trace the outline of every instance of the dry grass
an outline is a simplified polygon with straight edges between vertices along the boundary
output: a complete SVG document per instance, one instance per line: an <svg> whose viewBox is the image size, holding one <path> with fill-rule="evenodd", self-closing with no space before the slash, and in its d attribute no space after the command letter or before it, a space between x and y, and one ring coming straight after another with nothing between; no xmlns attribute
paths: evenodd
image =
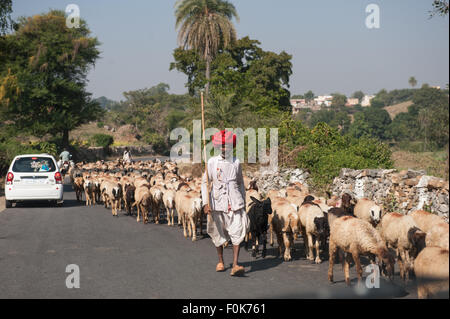
<svg viewBox="0 0 450 319"><path fill-rule="evenodd" d="M78 128L70 132L70 138L75 139L81 141L88 141L93 135L98 134L105 134L113 136L114 140L114 146L141 146L145 144L145 143L138 141L134 136L133 132L122 129L118 129L114 132L109 131L104 128L99 128L96 122L92 122L87 124L82 125Z"/></svg>
<svg viewBox="0 0 450 319"><path fill-rule="evenodd" d="M385 107L385 109L389 114L392 120L393 119L400 113L403 113L408 112L408 107L412 105L413 103L412 101L409 101L405 102L389 106Z"/></svg>
<svg viewBox="0 0 450 319"><path fill-rule="evenodd" d="M98 128L96 123L87 123L89 124L85 124L70 132L70 138L73 139L80 139L78 140L86 139L91 136L97 134L106 134L111 135L115 134L103 128Z"/></svg>
<svg viewBox="0 0 450 319"><path fill-rule="evenodd" d="M416 170L425 170L428 175L430 175L446 179L447 180L449 179L447 162L446 155L446 151L436 152L411 152L400 150L394 150L392 154L392 159L393 159L395 168L399 170L411 169Z"/></svg>

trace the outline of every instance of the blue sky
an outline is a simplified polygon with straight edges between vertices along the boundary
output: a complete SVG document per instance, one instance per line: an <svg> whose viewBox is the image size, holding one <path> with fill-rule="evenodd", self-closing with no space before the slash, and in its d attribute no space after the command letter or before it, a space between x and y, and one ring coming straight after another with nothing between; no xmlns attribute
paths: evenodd
<svg viewBox="0 0 450 319"><path fill-rule="evenodd" d="M348 95L360 89L367 93L375 93L383 88L392 89L408 87L408 77L415 76L419 83L444 86L449 82L449 19L438 16L429 20L432 0L233 0L241 19L236 25L238 37L249 36L260 41L264 49L279 52L283 50L293 55L293 74L290 80L291 94L303 93L311 89L316 95L340 92ZM74 3L79 6L82 19L86 20L93 33L101 43L101 57L89 75L89 89L95 97L104 96L117 100L123 99L122 92L149 87L164 82L169 84L173 93L183 93L187 91L184 85L186 81L185 75L169 69L173 51L177 45L174 12L174 0L25 0L13 0L14 17L45 12L51 8L64 10L68 4ZM372 2L380 6L380 29L368 29L365 24L366 16L365 7Z"/></svg>

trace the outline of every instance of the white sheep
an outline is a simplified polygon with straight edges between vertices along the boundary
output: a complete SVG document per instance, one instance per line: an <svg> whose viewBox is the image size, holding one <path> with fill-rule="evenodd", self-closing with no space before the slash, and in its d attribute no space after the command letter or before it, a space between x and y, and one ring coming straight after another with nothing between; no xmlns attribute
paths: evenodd
<svg viewBox="0 0 450 319"><path fill-rule="evenodd" d="M319 205L309 202L307 202L300 206L298 212L300 229L305 245L306 254L308 260L314 260L318 264L322 262L320 258L320 242L326 241L329 231L327 218ZM316 257L314 258L313 248L315 248L316 253Z"/></svg>
<svg viewBox="0 0 450 319"><path fill-rule="evenodd" d="M330 228L329 251L329 265L328 278L330 282L333 282L333 267L336 254L341 249L346 255L344 266L345 280L347 285L350 285L349 272L349 264L352 256L355 263L358 276L358 282L361 283L362 271L359 257L362 255L377 256L379 260L385 264L388 276L391 278L393 274L395 260L388 250L384 241L376 229L368 222L364 220L350 216L343 216L334 221Z"/></svg>
<svg viewBox="0 0 450 319"><path fill-rule="evenodd" d="M417 257L415 261L415 273L417 280L418 298L423 299L434 297L449 298L449 251L438 247L425 247Z"/></svg>
<svg viewBox="0 0 450 319"><path fill-rule="evenodd" d="M426 245L427 247L432 246L439 247L444 249L449 250L449 226L450 225L445 222L440 222L432 227L429 231L426 236Z"/></svg>
<svg viewBox="0 0 450 319"><path fill-rule="evenodd" d="M273 232L276 234L279 247L280 255L284 254L284 261L291 261L291 256L290 252L294 245L294 239L293 235L298 232L298 217L296 207L290 203L290 202L283 198L277 197L272 203L273 214L271 214L273 217L270 222L272 227Z"/></svg>
<svg viewBox="0 0 450 319"><path fill-rule="evenodd" d="M410 213L409 215L413 218L415 222L421 230L427 233L426 240L426 247L435 246L443 248L449 250L449 226L442 217L422 210L418 210Z"/></svg>
<svg viewBox="0 0 450 319"><path fill-rule="evenodd" d="M380 230L382 238L386 241L387 245L395 249L396 249L400 272L400 277L405 280L409 280L409 273L413 268L414 260L417 255L425 246L425 239L426 233L420 230L412 217L393 212L395 213L389 213L383 216L380 223Z"/></svg>
<svg viewBox="0 0 450 319"><path fill-rule="evenodd" d="M377 205L374 201L371 200L366 198L363 198L358 200L354 208L354 214L355 216L372 224L374 227L380 222L381 218L382 211L381 207Z"/></svg>
<svg viewBox="0 0 450 319"><path fill-rule="evenodd" d="M445 220L437 215L422 210L418 210L410 213L409 216L411 216L421 230L428 233L431 229L434 226L438 224L444 222L445 224Z"/></svg>

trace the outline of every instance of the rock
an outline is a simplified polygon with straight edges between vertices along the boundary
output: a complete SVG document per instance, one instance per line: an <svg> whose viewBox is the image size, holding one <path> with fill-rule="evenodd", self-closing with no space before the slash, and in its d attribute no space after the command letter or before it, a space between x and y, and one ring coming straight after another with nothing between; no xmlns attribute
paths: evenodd
<svg viewBox="0 0 450 319"><path fill-rule="evenodd" d="M427 188L430 189L440 189L445 187L445 181L441 179L433 177L431 177L428 181Z"/></svg>
<svg viewBox="0 0 450 319"><path fill-rule="evenodd" d="M404 184L408 186L412 187L416 186L419 182L419 178L417 177L413 178L411 178L404 181Z"/></svg>
<svg viewBox="0 0 450 319"><path fill-rule="evenodd" d="M399 185L402 179L402 177L400 173L396 173L398 174L392 174L391 178L391 182L396 185Z"/></svg>
<svg viewBox="0 0 450 319"><path fill-rule="evenodd" d="M425 175L426 173L426 172L422 170L418 171L412 170L408 170L406 174L407 176L407 178L413 178Z"/></svg>
<svg viewBox="0 0 450 319"><path fill-rule="evenodd" d="M340 195L347 192L358 198L367 197L379 202L386 202L386 198L392 193L397 203L395 210L404 214L416 209L420 209L426 206L430 208L431 211L448 219L449 211L448 182L435 177L425 175L425 171L405 170L399 172L395 170L371 170L373 169L360 170L342 169L339 176L334 179L331 189L333 194Z"/></svg>
<svg viewBox="0 0 450 319"><path fill-rule="evenodd" d="M449 206L447 205L443 205L445 204L439 206L439 211L443 214L444 214L448 215L449 211Z"/></svg>

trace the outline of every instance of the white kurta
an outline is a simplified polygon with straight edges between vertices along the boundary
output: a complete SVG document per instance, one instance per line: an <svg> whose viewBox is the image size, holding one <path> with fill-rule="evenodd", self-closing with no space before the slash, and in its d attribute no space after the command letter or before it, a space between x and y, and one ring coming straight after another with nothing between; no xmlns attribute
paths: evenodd
<svg viewBox="0 0 450 319"><path fill-rule="evenodd" d="M244 239L249 227L249 220L245 210L245 188L240 163L238 159L234 158L232 162L219 156L210 158L208 162L208 175L211 186L210 198L211 212L212 219L208 218L207 231L216 247L220 246L231 239L233 245L239 245ZM202 183L202 199L204 205L208 203L206 193L207 195L206 177L204 173Z"/></svg>
<svg viewBox="0 0 450 319"><path fill-rule="evenodd" d="M123 160L128 163L132 162L131 161L131 156L130 152L125 151L123 155Z"/></svg>

